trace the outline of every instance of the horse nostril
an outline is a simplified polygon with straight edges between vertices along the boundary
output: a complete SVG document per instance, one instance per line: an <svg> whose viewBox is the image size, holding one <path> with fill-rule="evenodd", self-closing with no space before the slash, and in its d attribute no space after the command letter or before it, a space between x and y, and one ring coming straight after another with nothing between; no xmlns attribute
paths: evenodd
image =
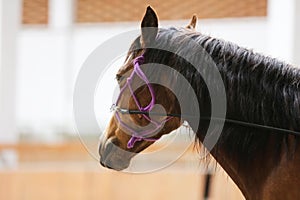
<svg viewBox="0 0 300 200"><path fill-rule="evenodd" d="M113 151L114 144L112 142L108 142L105 146L105 150L104 153L106 157L109 153L111 153L112 149Z"/></svg>
<svg viewBox="0 0 300 200"><path fill-rule="evenodd" d="M112 152L114 144L112 142L108 142L105 144L100 144L99 147L100 162L103 166L105 160L106 160L110 153Z"/></svg>

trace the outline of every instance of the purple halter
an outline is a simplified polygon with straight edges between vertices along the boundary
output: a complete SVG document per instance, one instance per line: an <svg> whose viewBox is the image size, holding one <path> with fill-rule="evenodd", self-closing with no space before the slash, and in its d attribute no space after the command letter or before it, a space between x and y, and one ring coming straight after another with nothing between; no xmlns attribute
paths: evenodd
<svg viewBox="0 0 300 200"><path fill-rule="evenodd" d="M137 141L155 141L159 139L148 137L161 128L165 123L166 122L172 118L173 117L168 117L162 121L161 122L157 122L153 120L145 114L142 114L144 118L148 120L150 123L155 125L155 128L152 130L137 131L123 122L120 117L119 112L126 109L119 108L118 105L121 96L127 87L128 87L129 90L133 99L134 99L135 103L137 106L139 111L146 112L150 112L153 108L155 104L155 94L153 88L148 79L141 69L140 66L144 61L144 56L142 55L134 59L133 64L134 64L134 68L130 76L127 78L126 83L121 89L120 93L115 104L113 105L113 109L116 110L116 115L115 113L116 118L120 125L132 134L130 139L127 144L127 148L131 149ZM145 107L141 107L140 103L135 95L133 90L131 86L131 83L135 74L145 82L148 88L151 95L151 102Z"/></svg>
<svg viewBox="0 0 300 200"><path fill-rule="evenodd" d="M174 117L180 117L185 116L189 118L196 118L198 117L193 115L179 114L169 114L161 115L158 113L159 116L168 116L163 120L161 122L157 122L153 120L146 115L152 110L155 104L155 94L153 89L149 81L139 66L144 62L144 57L143 55L134 59L133 64L134 64L134 68L131 74L127 79L126 84L122 88L115 104L113 104L111 109L116 111L116 118L120 125L128 131L132 133L131 137L127 144L127 148L129 149L133 148L135 143L138 141L155 141L159 139L148 137L146 137L158 130L169 120ZM144 118L148 120L151 123L155 125L155 129L153 130L136 131L121 120L119 113L126 114L142 114ZM137 99L131 86L132 79L135 74L143 80L146 84L150 92L151 96L151 102L146 107L142 107ZM243 121L235 120L231 119L217 118L209 116L211 117L204 117L203 120L214 120L224 122L235 124L252 127L259 128L263 128L269 130L275 130L298 136L300 136L300 132L270 126L261 124L254 124ZM127 86L130 91L131 95L135 102L138 108L138 112L118 107L118 104L121 97L126 88Z"/></svg>

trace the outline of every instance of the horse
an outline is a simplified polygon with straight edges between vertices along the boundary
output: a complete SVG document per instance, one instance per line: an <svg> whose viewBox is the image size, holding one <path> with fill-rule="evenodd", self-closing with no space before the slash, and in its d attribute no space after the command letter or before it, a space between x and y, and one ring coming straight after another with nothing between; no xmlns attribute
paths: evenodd
<svg viewBox="0 0 300 200"><path fill-rule="evenodd" d="M141 22L141 34L133 42L129 50L124 65L119 69L116 76L121 92L114 108L115 111L105 131L105 136L101 139L99 147L100 163L105 167L116 170L126 169L134 156L154 143L164 135L168 134L177 129L186 121L195 134L195 143L206 146L204 142L210 122L215 119L206 117L212 115L210 92L202 75L187 61L171 52L162 50L167 46L187 53L191 59L195 59L205 62L205 56L199 57L195 49L190 46L190 40L200 45L213 61L220 74L225 89L226 111L220 136L215 144L210 150L210 154L232 179L239 188L246 199L252 200L261 199L298 199L300 195L299 185L300 181L300 150L299 145L300 117L300 70L294 66L229 42L194 31L197 19L194 15L188 26L181 28L172 27L166 28L158 28L158 18L156 12L148 6L146 12ZM155 62L169 66L186 79L190 85L188 89L177 84L178 75L171 73L167 74L156 70ZM149 76L153 76L173 87L178 89L180 96L176 96L169 88L159 84L152 84L149 80ZM165 109L164 117L157 112L157 119L153 122L151 113L154 104L159 104ZM201 112L200 117L195 120L194 115L197 106ZM206 70L206 76L210 77L209 81L214 82L214 76L210 76L210 70ZM196 102L191 102L191 90L196 96ZM182 110L180 101L186 102ZM145 75L147 70L153 70ZM137 84L134 90L130 88ZM139 128L146 127L146 131Z"/></svg>

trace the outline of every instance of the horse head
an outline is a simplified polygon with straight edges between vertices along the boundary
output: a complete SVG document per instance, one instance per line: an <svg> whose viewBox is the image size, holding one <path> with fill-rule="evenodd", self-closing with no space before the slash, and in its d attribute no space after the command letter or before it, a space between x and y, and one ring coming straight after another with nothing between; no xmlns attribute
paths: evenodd
<svg viewBox="0 0 300 200"><path fill-rule="evenodd" d="M180 114L180 106L176 97L170 89L160 84L156 84L150 83L149 78L150 74L157 77L160 81L167 82L171 80L168 74L161 73L157 74L156 65L160 57L159 53L154 54L151 59L147 56L149 51L156 51L147 46L154 46L159 33L157 16L153 9L149 5L141 23L141 34L133 43L127 55L125 62L116 75L117 80L121 91L117 101L113 107L115 112L110 121L100 142L99 153L101 158L100 162L103 166L117 170L122 170L128 167L132 158L138 153L144 150L164 135L169 133L181 126L183 122L179 116L168 116L168 113L176 113ZM197 17L193 16L192 20L186 28L192 31L195 27Z"/></svg>

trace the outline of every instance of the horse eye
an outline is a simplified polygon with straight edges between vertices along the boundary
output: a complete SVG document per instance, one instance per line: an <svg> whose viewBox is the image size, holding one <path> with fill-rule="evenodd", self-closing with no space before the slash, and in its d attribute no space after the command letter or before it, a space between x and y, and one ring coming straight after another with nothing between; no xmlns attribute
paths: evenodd
<svg viewBox="0 0 300 200"><path fill-rule="evenodd" d="M116 76L116 80L119 82L121 82L121 81L124 77L124 76L117 74Z"/></svg>

